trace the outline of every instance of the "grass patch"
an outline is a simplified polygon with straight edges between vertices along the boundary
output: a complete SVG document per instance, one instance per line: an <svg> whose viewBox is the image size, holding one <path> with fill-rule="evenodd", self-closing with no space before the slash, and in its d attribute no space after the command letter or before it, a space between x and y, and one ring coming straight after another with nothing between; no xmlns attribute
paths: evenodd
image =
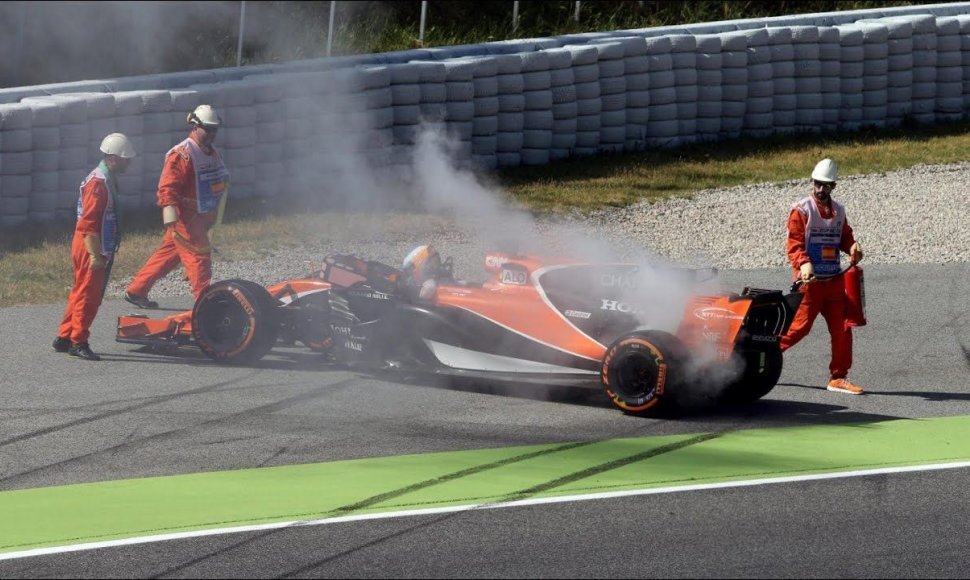
<svg viewBox="0 0 970 580"><path fill-rule="evenodd" d="M924 164L944 164L970 160L970 122L921 127L907 126L883 131L865 130L855 133L824 135L779 136L765 139L740 139L710 144L698 144L675 150L661 150L573 159L544 166L510 168L501 172L500 182L509 193L522 204L538 212L552 212L575 209L590 210L605 206L622 206L641 201L655 201L674 196L688 196L703 189L807 178L817 161L825 157L836 159L842 176L884 172Z"/></svg>
<svg viewBox="0 0 970 580"><path fill-rule="evenodd" d="M869 130L851 134L790 136L765 139L745 139L686 147L678 150L645 152L567 160L545 166L506 168L493 176L513 202L538 214L589 210L690 195L703 189L808 178L814 164L824 156L838 160L841 176L886 172L922 164L944 164L970 160L970 122L929 126L910 126L881 131ZM255 260L281 248L308 245L326 250L347 232L373 231L373 238L394 239L408 234L416 220L429 218L406 213L356 214L304 210L289 214L272 211L260 200L231 201L226 222L217 232L215 242L220 251L217 261ZM6 230L0 241L0 307L64 302L72 283L70 244L74 224L64 222ZM160 243L162 234L157 210L125 216L125 239L112 273L113 280L131 277Z"/></svg>

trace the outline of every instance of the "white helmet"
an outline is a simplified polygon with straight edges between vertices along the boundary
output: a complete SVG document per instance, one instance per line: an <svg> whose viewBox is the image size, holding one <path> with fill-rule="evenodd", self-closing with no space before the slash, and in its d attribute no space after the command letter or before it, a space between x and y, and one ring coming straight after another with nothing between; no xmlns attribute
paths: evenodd
<svg viewBox="0 0 970 580"><path fill-rule="evenodd" d="M413 249L405 258L402 265L402 269L410 282L419 287L423 282L436 276L440 270L441 264L441 258L437 251L430 245L422 245Z"/></svg>
<svg viewBox="0 0 970 580"><path fill-rule="evenodd" d="M188 123L208 128L213 127L220 127L222 123L221 119L217 114L215 110L211 105L205 104L198 106L194 111L187 116Z"/></svg>
<svg viewBox="0 0 970 580"><path fill-rule="evenodd" d="M833 183L837 181L838 173L838 165L832 160L827 158L820 161L815 167L810 177L815 181Z"/></svg>
<svg viewBox="0 0 970 580"><path fill-rule="evenodd" d="M115 155L119 157L129 159L135 157L136 153L134 147L129 139L123 133L113 133L106 136L103 140L100 147L100 151L107 155Z"/></svg>

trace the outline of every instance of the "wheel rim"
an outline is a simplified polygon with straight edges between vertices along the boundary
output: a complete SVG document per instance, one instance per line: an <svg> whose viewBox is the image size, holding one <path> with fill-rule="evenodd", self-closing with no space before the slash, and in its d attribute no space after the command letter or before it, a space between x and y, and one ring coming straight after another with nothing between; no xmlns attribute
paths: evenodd
<svg viewBox="0 0 970 580"><path fill-rule="evenodd" d="M246 341L251 332L252 324L252 318L242 305L229 294L221 294L213 297L206 301L206 306L201 313L199 323L199 329L206 343L218 351L230 351Z"/></svg>
<svg viewBox="0 0 970 580"><path fill-rule="evenodd" d="M616 367L616 384L614 385L618 395L630 402L637 402L652 394L657 385L658 371L655 357L644 353L635 352L628 354L618 361Z"/></svg>

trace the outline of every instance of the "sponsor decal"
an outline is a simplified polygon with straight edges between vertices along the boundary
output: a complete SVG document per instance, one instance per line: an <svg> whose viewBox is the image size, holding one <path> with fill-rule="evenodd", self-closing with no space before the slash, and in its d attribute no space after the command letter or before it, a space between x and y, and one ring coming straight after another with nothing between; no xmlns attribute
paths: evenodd
<svg viewBox="0 0 970 580"><path fill-rule="evenodd" d="M244 296L241 291L235 288L232 288L231 292L237 300L239 304L245 311L249 316L253 316L255 314L255 310L248 300Z"/></svg>
<svg viewBox="0 0 970 580"><path fill-rule="evenodd" d="M600 284L605 287L614 288L633 289L637 289L637 284L636 269L631 272L622 274L609 273L605 273L600 276Z"/></svg>
<svg viewBox="0 0 970 580"><path fill-rule="evenodd" d="M713 331L709 330L705 327L704 332L703 330L702 335L706 341L713 342L720 342L724 336L722 332Z"/></svg>
<svg viewBox="0 0 970 580"><path fill-rule="evenodd" d="M694 316L702 320L743 320L744 317L738 315L729 309L718 307L707 307L694 310Z"/></svg>
<svg viewBox="0 0 970 580"><path fill-rule="evenodd" d="M643 311L625 302L608 299L602 299L600 310L617 311L624 313L639 314Z"/></svg>
<svg viewBox="0 0 970 580"><path fill-rule="evenodd" d="M503 256L491 255L487 255L485 259L485 264L487 268L499 268L509 261L508 257Z"/></svg>
<svg viewBox="0 0 970 580"><path fill-rule="evenodd" d="M501 282L505 284L520 285L526 285L528 281L528 275L526 271L503 268L501 274Z"/></svg>
<svg viewBox="0 0 970 580"><path fill-rule="evenodd" d="M778 337L769 335L751 335L751 339L755 341L768 342L776 342L780 339Z"/></svg>
<svg viewBox="0 0 970 580"><path fill-rule="evenodd" d="M377 291L351 291L349 293L357 297L384 300L388 300L392 297L389 294Z"/></svg>
<svg viewBox="0 0 970 580"><path fill-rule="evenodd" d="M809 229L809 233L813 236L825 236L831 238L839 238L841 234L841 226L815 226L810 228Z"/></svg>
<svg viewBox="0 0 970 580"><path fill-rule="evenodd" d="M568 317L584 319L588 319L591 317L591 313L582 311L572 310L565 310L564 314Z"/></svg>

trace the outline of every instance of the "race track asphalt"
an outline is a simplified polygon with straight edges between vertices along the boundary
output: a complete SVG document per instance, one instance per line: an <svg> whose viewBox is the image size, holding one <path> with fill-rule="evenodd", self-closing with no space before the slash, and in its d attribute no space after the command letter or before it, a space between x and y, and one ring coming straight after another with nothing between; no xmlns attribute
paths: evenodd
<svg viewBox="0 0 970 580"><path fill-rule="evenodd" d="M106 301L94 326L91 344L106 360L95 364L54 353L50 347L63 305L0 309L0 426L0 496L52 486L416 454L791 427L834 427L912 419L970 416L970 267L966 265L872 265L865 267L869 325L856 331L854 379L870 393L861 398L827 392L828 337L821 319L810 337L787 353L781 382L766 398L749 407L707 411L673 419L638 418L618 413L598 390L478 383L456 385L417 377L402 381L326 365L316 354L288 348L248 367L222 367L191 353L172 358L113 341L115 318L132 310L123 300ZM960 577L968 567L968 469L956 469L718 489L378 520L196 538L0 561L2 577L190 577L531 576ZM722 272L725 288L788 286L787 269ZM955 440L955 455L970 455L970 440ZM916 438L901 446L901 453L923 444ZM0 527L16 535L17 524L7 520ZM188 307L184 298L162 306Z"/></svg>

